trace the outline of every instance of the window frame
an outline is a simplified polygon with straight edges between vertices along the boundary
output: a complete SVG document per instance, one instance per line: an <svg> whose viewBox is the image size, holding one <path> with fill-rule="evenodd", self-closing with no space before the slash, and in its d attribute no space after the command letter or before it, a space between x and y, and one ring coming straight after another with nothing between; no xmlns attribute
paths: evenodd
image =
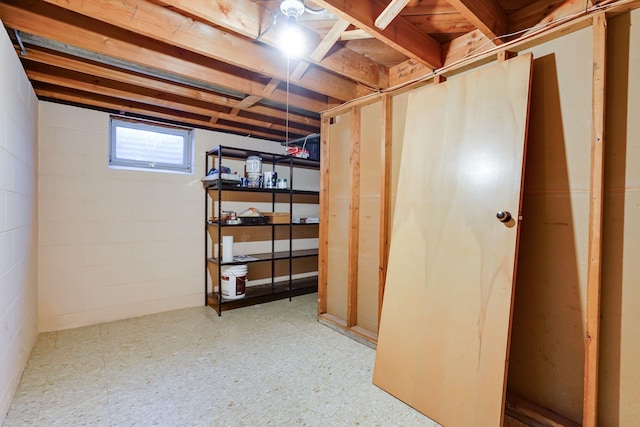
<svg viewBox="0 0 640 427"><path fill-rule="evenodd" d="M108 164L109 168L179 173L189 174L193 174L194 136L194 129L145 120L139 119L126 118L117 116L110 116L109 149L109 159ZM179 136L183 138L183 164L178 164L159 162L155 162L148 160L139 160L117 157L117 128L126 128L142 130L156 133Z"/></svg>

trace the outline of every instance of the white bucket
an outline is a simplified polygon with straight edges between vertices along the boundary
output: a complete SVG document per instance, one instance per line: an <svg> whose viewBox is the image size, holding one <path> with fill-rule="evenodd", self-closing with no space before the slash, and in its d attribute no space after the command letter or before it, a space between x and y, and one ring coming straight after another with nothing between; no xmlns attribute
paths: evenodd
<svg viewBox="0 0 640 427"><path fill-rule="evenodd" d="M262 172L262 168L261 157L257 156L250 156L246 158L246 172L249 173L260 173Z"/></svg>
<svg viewBox="0 0 640 427"><path fill-rule="evenodd" d="M246 264L241 264L243 265L222 266L221 271L221 293L223 299L239 299L245 297L245 292L248 268Z"/></svg>

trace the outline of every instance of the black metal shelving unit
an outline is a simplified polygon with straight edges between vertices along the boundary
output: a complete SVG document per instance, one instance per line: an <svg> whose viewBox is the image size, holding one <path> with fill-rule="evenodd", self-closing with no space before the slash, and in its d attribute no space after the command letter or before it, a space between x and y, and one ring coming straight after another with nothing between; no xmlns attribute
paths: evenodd
<svg viewBox="0 0 640 427"><path fill-rule="evenodd" d="M313 277L293 279L293 261L298 258L317 257L318 249L293 250L294 228L313 226L318 224L293 224L293 207L296 197L310 196L319 202L319 192L294 189L294 172L296 168L319 170L319 161L223 146L219 146L206 153L205 158L206 171L215 168L221 170L225 159L245 160L248 156L260 156L264 165L289 167L289 176L288 189L254 188L241 187L235 184L224 183L220 173L217 180L210 181L205 184L204 240L205 250L204 275L204 304L212 307L221 316L222 311L245 306L317 292L317 277ZM209 212L216 212L221 216L225 193L240 193L270 196L273 212L277 203L289 203L289 223L250 224L230 224L209 219ZM232 229L236 227L271 227L271 252L246 254L256 259L230 262L222 262L222 237L225 229ZM227 265L249 264L271 262L271 282L246 288L244 297L239 299L223 299L221 291L221 267ZM289 227L289 248L285 251L275 251L276 231L277 227ZM289 260L288 279L275 282L275 263L280 260ZM212 256L213 249L209 239L209 227L216 227L217 232L218 256ZM217 272L217 278L210 278L209 265L215 265Z"/></svg>

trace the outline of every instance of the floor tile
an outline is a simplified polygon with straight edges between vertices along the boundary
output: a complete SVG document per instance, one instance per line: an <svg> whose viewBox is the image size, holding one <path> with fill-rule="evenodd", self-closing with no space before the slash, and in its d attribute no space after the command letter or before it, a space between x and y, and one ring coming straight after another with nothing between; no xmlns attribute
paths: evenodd
<svg viewBox="0 0 640 427"><path fill-rule="evenodd" d="M198 426L415 426L436 427L436 423L371 384L375 351L317 322L317 295L313 294L225 312L220 318L208 307L198 307L39 335L3 427L24 426Z"/></svg>

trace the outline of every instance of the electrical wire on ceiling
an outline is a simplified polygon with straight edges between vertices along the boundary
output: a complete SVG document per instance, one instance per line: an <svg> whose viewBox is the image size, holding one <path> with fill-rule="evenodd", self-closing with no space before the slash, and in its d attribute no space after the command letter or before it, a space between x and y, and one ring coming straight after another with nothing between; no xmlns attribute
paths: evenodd
<svg viewBox="0 0 640 427"><path fill-rule="evenodd" d="M319 9L313 9L306 5L304 5L305 9L305 11L311 14L320 14L326 11L327 10L323 8ZM302 2L303 4L305 3L303 2Z"/></svg>

